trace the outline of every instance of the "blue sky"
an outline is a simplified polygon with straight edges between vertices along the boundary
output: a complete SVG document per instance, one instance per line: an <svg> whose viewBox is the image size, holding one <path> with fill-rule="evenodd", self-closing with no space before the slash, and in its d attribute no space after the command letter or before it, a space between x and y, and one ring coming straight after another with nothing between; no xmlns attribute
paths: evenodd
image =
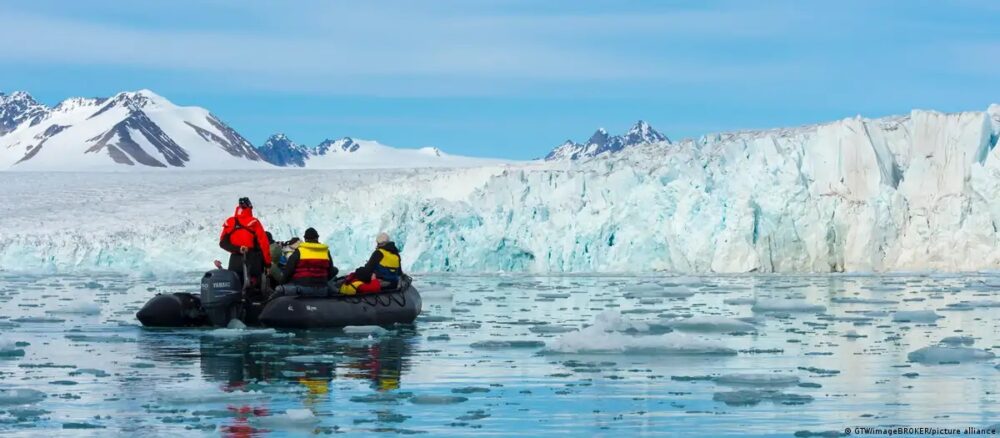
<svg viewBox="0 0 1000 438"><path fill-rule="evenodd" d="M122 90L149 88L179 104L207 107L258 145L274 132L283 132L300 143L315 144L328 137L354 136L402 147L437 146L451 153L524 159L538 157L568 138L582 142L599 126L619 133L641 118L674 139L730 130L790 126L860 115L872 117L909 112L912 107L945 111L982 110L1000 98L1000 2L996 1L587 1L274 1L228 2L174 0L169 2L67 1L2 1L0 12L0 91L24 90L50 105L70 96L106 96Z"/></svg>

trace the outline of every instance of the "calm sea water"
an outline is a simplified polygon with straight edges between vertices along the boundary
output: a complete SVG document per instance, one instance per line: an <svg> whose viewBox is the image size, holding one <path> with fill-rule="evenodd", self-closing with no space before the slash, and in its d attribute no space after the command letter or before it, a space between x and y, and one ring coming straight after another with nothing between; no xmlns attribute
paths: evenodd
<svg viewBox="0 0 1000 438"><path fill-rule="evenodd" d="M29 277L0 274L0 433L9 436L38 436L43 434L169 436L267 436L357 434L634 436L641 435L693 436L841 434L850 427L985 427L999 422L997 364L990 350L1000 345L996 315L1000 279L984 274L952 276L853 276L613 277L420 276L415 281L424 298L424 312L413 326L356 328L340 331L211 330L153 330L140 328L133 314L155 292L194 291L197 273L160 278L124 278L118 275Z"/></svg>

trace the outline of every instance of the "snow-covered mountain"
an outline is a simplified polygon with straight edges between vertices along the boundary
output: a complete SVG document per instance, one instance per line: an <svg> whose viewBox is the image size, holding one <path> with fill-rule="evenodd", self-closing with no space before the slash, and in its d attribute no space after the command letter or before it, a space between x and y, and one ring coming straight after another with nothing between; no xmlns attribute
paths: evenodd
<svg viewBox="0 0 1000 438"><path fill-rule="evenodd" d="M618 152L630 147L645 144L670 144L669 138L655 130L645 122L640 120L623 136L612 136L603 128L598 129L586 143L576 143L570 140L555 148L544 158L548 161L575 160L580 160Z"/></svg>
<svg viewBox="0 0 1000 438"><path fill-rule="evenodd" d="M265 143L258 148L258 152L264 160L274 165L282 167L304 167L306 161L310 155L310 150L305 146L297 144L290 139L283 133L279 133L268 138Z"/></svg>
<svg viewBox="0 0 1000 438"><path fill-rule="evenodd" d="M393 148L374 141L356 139L345 137L335 140L328 139L313 147L304 146L296 143L283 134L274 134L257 150L265 160L277 166L290 167L302 167L312 169L362 169L395 168L458 167L469 167L504 163L500 160L457 156L444 153L439 148L429 147L414 149Z"/></svg>
<svg viewBox="0 0 1000 438"><path fill-rule="evenodd" d="M149 90L119 93L109 98L70 98L51 108L37 102L28 93L18 92L0 96L0 169L29 170L118 170L132 168L183 168L206 169L259 168L267 166L253 146L234 130L203 108L178 106Z"/></svg>
<svg viewBox="0 0 1000 438"><path fill-rule="evenodd" d="M449 155L436 148L405 149L389 147L374 141L345 138L325 141L314 147L297 144L283 134L274 135L258 148L207 110L197 107L181 107L148 90L118 93L110 98L70 98L51 108L34 100L27 92L15 92L8 95L0 93L0 170L70 170L74 171L152 169L245 169L278 167L324 169L464 167L501 163L497 160Z"/></svg>

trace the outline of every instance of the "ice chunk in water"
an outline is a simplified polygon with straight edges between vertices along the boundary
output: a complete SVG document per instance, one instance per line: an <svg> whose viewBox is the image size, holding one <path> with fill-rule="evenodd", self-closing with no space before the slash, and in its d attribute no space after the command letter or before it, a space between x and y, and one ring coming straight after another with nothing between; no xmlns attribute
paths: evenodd
<svg viewBox="0 0 1000 438"><path fill-rule="evenodd" d="M383 335L389 332L388 330L382 327L375 325L369 325L365 326L347 326L342 329L344 333L361 334Z"/></svg>
<svg viewBox="0 0 1000 438"><path fill-rule="evenodd" d="M729 392L718 392L713 395L713 400L721 402L731 406L750 406L758 404L764 400L787 405L794 405L803 404L813 401L812 397L807 395L789 394L779 392L771 390L740 390Z"/></svg>
<svg viewBox="0 0 1000 438"><path fill-rule="evenodd" d="M54 317L21 317L9 320L18 323L58 323L65 322L65 319L58 318Z"/></svg>
<svg viewBox="0 0 1000 438"><path fill-rule="evenodd" d="M413 404L428 405L437 405L454 404L464 402L469 399L466 397L458 396L436 395L421 395L417 396L414 396L408 400Z"/></svg>
<svg viewBox="0 0 1000 438"><path fill-rule="evenodd" d="M584 353L607 354L626 353L630 354L719 355L734 355L736 351L713 342L699 339L676 333L671 333L660 335L630 336L621 332L638 326L648 331L648 325L624 318L620 313L608 311L597 316L594 324L578 331L568 333L558 338L543 352L548 353Z"/></svg>
<svg viewBox="0 0 1000 438"><path fill-rule="evenodd" d="M994 353L980 349L963 347L931 346L919 349L908 354L908 361L926 364L933 364L955 362L965 362L991 359L995 357Z"/></svg>
<svg viewBox="0 0 1000 438"><path fill-rule="evenodd" d="M816 313L826 311L826 306L814 304L798 299L769 299L757 299L751 309L754 312L777 312L800 313Z"/></svg>
<svg viewBox="0 0 1000 438"><path fill-rule="evenodd" d="M724 375L714 378L713 381L718 384L732 386L746 386L769 387L791 386L799 383L799 378L795 376L776 374L751 374L734 374Z"/></svg>
<svg viewBox="0 0 1000 438"><path fill-rule="evenodd" d="M24 349L19 346L16 342L10 340L4 339L0 339L0 358L7 358L20 357L25 355Z"/></svg>
<svg viewBox="0 0 1000 438"><path fill-rule="evenodd" d="M540 348L545 346L545 343L541 341L521 340L491 340L487 341L481 341L473 343L470 346L475 349L492 349L523 348Z"/></svg>
<svg viewBox="0 0 1000 438"><path fill-rule="evenodd" d="M865 335L860 334L855 330L851 329L846 332L843 336L850 339L855 339L868 337Z"/></svg>
<svg viewBox="0 0 1000 438"><path fill-rule="evenodd" d="M947 304L945 310L967 311L979 308L991 308L1000 307L1000 301L962 301L960 302Z"/></svg>
<svg viewBox="0 0 1000 438"><path fill-rule="evenodd" d="M642 284L644 285L631 286L622 288L623 295L627 298L686 298L695 295L696 291L681 287L667 287L656 284Z"/></svg>
<svg viewBox="0 0 1000 438"><path fill-rule="evenodd" d="M869 299L853 297L833 297L830 301L834 303L845 304L895 304L898 302L893 300L879 299Z"/></svg>
<svg viewBox="0 0 1000 438"><path fill-rule="evenodd" d="M0 389L0 406L20 405L37 403L45 399L46 395L45 393L32 389Z"/></svg>
<svg viewBox="0 0 1000 438"><path fill-rule="evenodd" d="M590 328L595 330L623 332L630 331L644 332L649 331L649 324L641 321L634 321L623 316L620 312L610 311L606 311L599 314L595 317L595 323Z"/></svg>
<svg viewBox="0 0 1000 438"><path fill-rule="evenodd" d="M437 289L426 291L423 289L420 290L422 301L427 302L451 302L454 297L454 292L447 290L441 290Z"/></svg>
<svg viewBox="0 0 1000 438"><path fill-rule="evenodd" d="M695 316L690 318L665 321L663 324L675 330L693 332L753 332L757 330L756 326L747 322L736 319L719 316Z"/></svg>
<svg viewBox="0 0 1000 438"><path fill-rule="evenodd" d="M202 333L202 336L223 338L250 337L258 336L271 337L294 337L293 333L279 333L274 329L270 328L262 329L249 329L238 319L230 320L229 327L210 330Z"/></svg>
<svg viewBox="0 0 1000 438"><path fill-rule="evenodd" d="M19 421L23 421L37 419L37 418L50 413L50 411L38 408L26 407L21 407L19 408L8 409L8 413Z"/></svg>
<svg viewBox="0 0 1000 438"><path fill-rule="evenodd" d="M125 337L117 335L94 335L72 334L68 334L64 337L74 342L97 343L128 343L135 342L136 338Z"/></svg>
<svg viewBox="0 0 1000 438"><path fill-rule="evenodd" d="M225 338L234 337L258 335L266 336L278 333L273 329L256 329L252 330L229 328L221 328L208 331L202 334L205 336Z"/></svg>
<svg viewBox="0 0 1000 438"><path fill-rule="evenodd" d="M381 393L376 393L359 396L350 397L350 401L358 403L394 403L404 399L410 398L414 395L409 392L385 392Z"/></svg>
<svg viewBox="0 0 1000 438"><path fill-rule="evenodd" d="M906 322L929 323L935 322L938 318L942 318L944 316L936 314L933 310L921 310L919 311L898 311L894 313L892 318L894 322Z"/></svg>
<svg viewBox="0 0 1000 438"><path fill-rule="evenodd" d="M551 299L559 299L571 297L569 293L540 293L536 295L536 296L540 298Z"/></svg>
<svg viewBox="0 0 1000 438"><path fill-rule="evenodd" d="M529 327L529 331L533 333L542 334L550 334L571 332L577 329L573 327L558 325L537 325Z"/></svg>
<svg viewBox="0 0 1000 438"><path fill-rule="evenodd" d="M952 345L970 345L974 344L975 340L972 336L951 336L943 338L940 342L941 344Z"/></svg>
<svg viewBox="0 0 1000 438"><path fill-rule="evenodd" d="M308 427L314 425L320 421L310 409L289 409L283 414L252 418L252 422L255 426L275 428L284 427Z"/></svg>
<svg viewBox="0 0 1000 438"><path fill-rule="evenodd" d="M73 371L68 374L71 376L77 376L85 374L89 374L98 377L106 377L111 375L104 370L87 368L82 368Z"/></svg>

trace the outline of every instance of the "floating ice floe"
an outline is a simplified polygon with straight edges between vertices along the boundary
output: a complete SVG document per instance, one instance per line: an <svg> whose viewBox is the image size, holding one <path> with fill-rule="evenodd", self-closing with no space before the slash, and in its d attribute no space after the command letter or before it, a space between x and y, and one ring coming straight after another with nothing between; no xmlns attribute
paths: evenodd
<svg viewBox="0 0 1000 438"><path fill-rule="evenodd" d="M766 374L762 373L756 374L746 373L748 374L732 374L724 375L712 378L715 383L730 386L776 387L797 385L801 379L796 376L777 374Z"/></svg>
<svg viewBox="0 0 1000 438"><path fill-rule="evenodd" d="M288 409L285 413L281 414L266 416L254 417L250 420L252 424L259 427L277 428L288 427L310 427L320 422L320 420L310 409Z"/></svg>
<svg viewBox="0 0 1000 438"><path fill-rule="evenodd" d="M940 342L941 344L952 345L971 345L975 343L975 339L971 336L951 336L943 338Z"/></svg>
<svg viewBox="0 0 1000 438"><path fill-rule="evenodd" d="M851 297L835 297L830 300L832 303L845 304L895 304L898 302L894 300L878 299L874 299Z"/></svg>
<svg viewBox="0 0 1000 438"><path fill-rule="evenodd" d="M955 363L994 359L995 355L994 353L980 349L964 347L938 346L928 346L909 353L907 357L909 361L926 364Z"/></svg>
<svg viewBox="0 0 1000 438"><path fill-rule="evenodd" d="M543 353L636 354L690 355L735 355L737 351L714 342L675 333L635 336L622 333L636 324L616 314L606 312L598 316L594 325L575 332L565 334L549 344Z"/></svg>
<svg viewBox="0 0 1000 438"><path fill-rule="evenodd" d="M359 396L354 396L349 399L351 402L362 403L395 403L414 396L411 392L382 392L380 393L376 393Z"/></svg>
<svg viewBox="0 0 1000 438"><path fill-rule="evenodd" d="M1000 307L1000 301L986 300L982 300L978 301L962 301L957 303L947 304L945 308L956 310L968 309L985 308L993 308Z"/></svg>
<svg viewBox="0 0 1000 438"><path fill-rule="evenodd" d="M359 334L366 334L381 335L385 334L390 331L380 326L374 325L368 325L366 326L347 326L342 329L344 333Z"/></svg>
<svg viewBox="0 0 1000 438"><path fill-rule="evenodd" d="M265 328L249 329L244 323L238 319L232 319L226 328L220 328L206 331L201 334L204 336L222 338L232 338L248 336L287 337L294 337L293 333L278 333L275 329L269 328Z"/></svg>
<svg viewBox="0 0 1000 438"><path fill-rule="evenodd" d="M423 405L441 405L461 403L469 400L467 397L459 396L437 395L419 395L409 398L409 401L414 404Z"/></svg>
<svg viewBox="0 0 1000 438"><path fill-rule="evenodd" d="M713 395L713 400L724 403L730 406L750 406L758 404L763 401L769 401L777 404L790 405L799 405L808 403L814 400L810 395L789 394L771 390L739 390L730 392L718 392Z"/></svg>
<svg viewBox="0 0 1000 438"><path fill-rule="evenodd" d="M0 406L6 406L32 404L42 401L46 398L46 393L32 389L0 389Z"/></svg>
<svg viewBox="0 0 1000 438"><path fill-rule="evenodd" d="M568 298L572 294L566 293L539 293L535 297L546 299L557 299Z"/></svg>
<svg viewBox="0 0 1000 438"><path fill-rule="evenodd" d="M814 304L798 299L777 299L770 298L766 299L757 299L754 303L751 309L754 312L776 312L799 313L817 313L826 311L826 307L822 305Z"/></svg>
<svg viewBox="0 0 1000 438"><path fill-rule="evenodd" d="M753 298L745 297L743 298L728 298L723 300L723 303L729 305L754 305L757 300Z"/></svg>
<svg viewBox="0 0 1000 438"><path fill-rule="evenodd" d="M545 334L564 333L571 332L576 330L576 328L567 326L557 325L537 325L531 326L528 330L533 333L541 334Z"/></svg>
<svg viewBox="0 0 1000 438"><path fill-rule="evenodd" d="M77 376L87 374L92 375L96 377L106 377L111 375L103 370L98 369L84 368L80 368L82 369L77 369L69 373L70 376Z"/></svg>
<svg viewBox="0 0 1000 438"><path fill-rule="evenodd" d="M716 332L720 333L731 332L755 332L758 328L750 323L737 319L720 316L694 316L689 318L664 321L663 325L679 331L696 332Z"/></svg>
<svg viewBox="0 0 1000 438"><path fill-rule="evenodd" d="M460 394L485 393L489 393L491 389L484 387L475 387L472 386L468 387L454 388L450 391L453 393Z"/></svg>
<svg viewBox="0 0 1000 438"><path fill-rule="evenodd" d="M472 343L469 347L476 349L507 349L530 348L540 348L545 347L545 343L541 341L523 340L491 340L487 341L481 341Z"/></svg>
<svg viewBox="0 0 1000 438"><path fill-rule="evenodd" d="M626 286L622 288L623 296L630 299L639 298L686 298L695 295L697 292L688 288L675 286L668 287L657 284L643 284L634 286Z"/></svg>
<svg viewBox="0 0 1000 438"><path fill-rule="evenodd" d="M420 291L422 301L427 302L448 302L452 301L454 296L454 292L450 290L440 289L428 289L426 290L422 288Z"/></svg>
<svg viewBox="0 0 1000 438"><path fill-rule="evenodd" d="M283 333L279 334L275 329L244 329L220 328L203 332L202 335L207 337L228 338L232 338L248 336L290 337L295 336L290 333Z"/></svg>
<svg viewBox="0 0 1000 438"><path fill-rule="evenodd" d="M18 323L58 323L65 322L65 319L53 317L39 317L23 317L11 319L10 321Z"/></svg>
<svg viewBox="0 0 1000 438"><path fill-rule="evenodd" d="M21 357L25 355L25 351L17 342L5 339L0 339L0 358L8 358Z"/></svg>
<svg viewBox="0 0 1000 438"><path fill-rule="evenodd" d="M943 316L938 314L931 310L920 310L918 311L897 311L893 313L893 321L897 322L932 323Z"/></svg>
<svg viewBox="0 0 1000 438"><path fill-rule="evenodd" d="M74 334L66 334L65 338L74 342L97 343L132 343L137 341L137 338L125 337L118 335L96 335Z"/></svg>

